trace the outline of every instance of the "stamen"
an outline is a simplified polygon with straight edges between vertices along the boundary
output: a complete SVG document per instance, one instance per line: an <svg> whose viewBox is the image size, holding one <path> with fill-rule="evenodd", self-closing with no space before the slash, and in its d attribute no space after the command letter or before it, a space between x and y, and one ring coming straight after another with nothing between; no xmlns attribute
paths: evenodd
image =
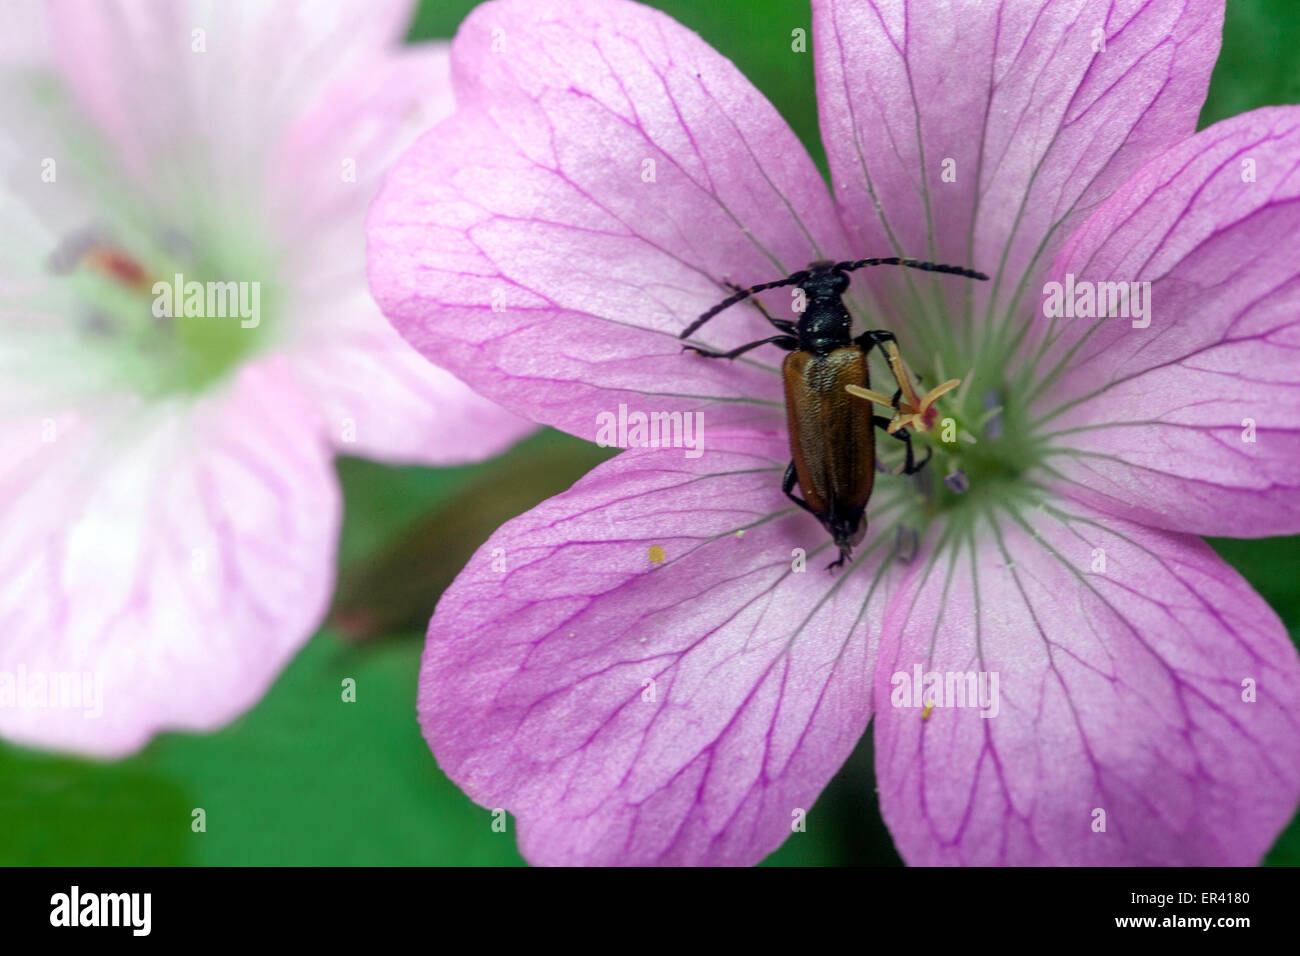
<svg viewBox="0 0 1300 956"><path fill-rule="evenodd" d="M911 563L916 557L919 547L919 534L915 528L905 526L900 524L897 528L896 533L895 555L897 560L903 563Z"/></svg>
<svg viewBox="0 0 1300 956"><path fill-rule="evenodd" d="M911 375L904 362L895 342L890 341L886 344L888 363L901 392L900 401L900 407L919 408L920 404L914 389Z"/></svg>
<svg viewBox="0 0 1300 956"><path fill-rule="evenodd" d="M1002 433L1002 418L1001 413L1002 407L999 394L996 390L991 389L985 393L983 404L987 418L984 428L984 435L990 439L998 439Z"/></svg>
<svg viewBox="0 0 1300 956"><path fill-rule="evenodd" d="M932 429L938 418L935 400L962 384L960 379L949 380L928 391L924 397L918 397L913 385L913 379L895 343L891 341L886 344L888 363L898 385L900 394L897 402L881 393L855 385L845 386L850 394L884 406L893 408L896 414L886 430L892 434L904 428L910 428L922 433Z"/></svg>
<svg viewBox="0 0 1300 956"><path fill-rule="evenodd" d="M97 246L89 251L85 257L85 264L93 270L129 288L142 292L148 292L152 287L144 269L138 262L120 249L110 246Z"/></svg>
<svg viewBox="0 0 1300 956"><path fill-rule="evenodd" d="M955 493L962 494L969 490L969 479L964 471L958 469L949 474L943 479L945 486Z"/></svg>
<svg viewBox="0 0 1300 956"><path fill-rule="evenodd" d="M853 395L857 397L863 398L886 407L893 408L893 403L891 398L873 390L851 384L846 386L847 390Z"/></svg>
<svg viewBox="0 0 1300 956"><path fill-rule="evenodd" d="M110 238L101 229L92 226L71 234L56 247L47 260L47 266L54 274L70 274L81 268L86 268L110 279L128 288L147 293L152 287L144 267Z"/></svg>
<svg viewBox="0 0 1300 956"><path fill-rule="evenodd" d="M103 231L96 227L90 226L79 230L63 238L50 254L46 262L47 267L53 274L64 275L73 272L83 261L88 251L104 241Z"/></svg>

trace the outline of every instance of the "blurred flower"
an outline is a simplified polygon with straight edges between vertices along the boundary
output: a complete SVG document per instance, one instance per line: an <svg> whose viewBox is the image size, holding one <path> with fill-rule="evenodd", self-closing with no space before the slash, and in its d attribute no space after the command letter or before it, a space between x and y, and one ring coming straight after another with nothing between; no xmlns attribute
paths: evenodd
<svg viewBox="0 0 1300 956"><path fill-rule="evenodd" d="M161 729L214 729L250 707L321 621L331 592L340 501L331 459L335 452L434 465L473 460L499 451L528 427L423 360L389 326L367 296L362 221L387 163L416 133L451 109L447 51L442 46L399 47L411 10L409 2L219 3L125 1L8 5L0 71L0 596L0 735L28 744L111 756L132 751Z"/></svg>
<svg viewBox="0 0 1300 956"><path fill-rule="evenodd" d="M442 598L430 626L418 706L439 765L478 802L517 814L523 853L545 863L754 863L789 837L872 720L881 808L903 858L915 864L1254 864L1293 814L1300 789L1300 660L1274 612L1197 535L1257 536L1300 532L1300 269L1291 240L1300 229L1300 108L1261 109L1192 135L1219 46L1223 0L953 2L944 16L923 16L903 0L816 2L813 47L821 124L835 200L790 128L731 64L666 16L626 2L487 3L467 18L452 48L458 110L401 158L370 213L370 277L378 301L413 344L504 405L591 440L602 411L702 412L710 433L701 459L663 448L630 448L564 493L499 529ZM885 268L855 275L849 303L862 324L891 329L925 382L972 370L941 403L965 441L917 435L936 451L924 480L879 479L865 548L840 575L823 574L811 558L832 545L822 528L780 493L787 446L775 349L726 363L683 355L676 334L737 284L777 280L815 260L909 255L988 271L987 284ZM1151 283L1144 317L1048 319L1039 295L1070 281ZM736 346L771 333L757 310L735 309L707 326L707 347ZM921 531L913 561L895 560L901 528ZM951 698L968 674L990 706ZM960 470L968 490L948 489L938 476ZM792 305L780 290L764 296L774 314Z"/></svg>

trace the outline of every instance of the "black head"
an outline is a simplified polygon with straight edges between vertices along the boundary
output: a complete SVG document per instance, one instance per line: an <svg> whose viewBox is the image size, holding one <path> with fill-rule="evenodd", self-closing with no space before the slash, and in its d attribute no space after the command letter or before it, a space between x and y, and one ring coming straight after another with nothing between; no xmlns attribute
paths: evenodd
<svg viewBox="0 0 1300 956"><path fill-rule="evenodd" d="M811 264L798 284L810 299L840 298L847 290L850 282L848 274L840 268L840 264L829 261L819 261Z"/></svg>

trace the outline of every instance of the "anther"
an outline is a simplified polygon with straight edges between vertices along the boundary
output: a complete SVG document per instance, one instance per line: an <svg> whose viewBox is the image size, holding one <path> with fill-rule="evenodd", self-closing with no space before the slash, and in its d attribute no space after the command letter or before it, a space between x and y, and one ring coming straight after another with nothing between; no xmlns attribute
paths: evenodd
<svg viewBox="0 0 1300 956"><path fill-rule="evenodd" d="M946 476L943 480L946 487L955 493L962 494L969 490L969 481L968 477L964 471L958 469Z"/></svg>

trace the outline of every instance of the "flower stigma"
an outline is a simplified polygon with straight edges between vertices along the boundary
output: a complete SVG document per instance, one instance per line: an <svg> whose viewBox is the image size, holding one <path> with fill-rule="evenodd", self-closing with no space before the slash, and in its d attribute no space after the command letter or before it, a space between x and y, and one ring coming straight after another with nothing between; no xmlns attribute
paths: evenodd
<svg viewBox="0 0 1300 956"><path fill-rule="evenodd" d="M73 343L90 377L114 381L145 397L198 393L226 379L241 364L267 344L266 330L259 330L264 315L273 315L278 297L272 283L260 281L269 258L250 237L259 234L225 217L200 217L192 238L174 229L153 230L125 225L111 232L94 225L68 234L48 257L45 267L55 280L56 293L65 304L59 310L73 319Z"/></svg>
<svg viewBox="0 0 1300 956"><path fill-rule="evenodd" d="M922 530L937 516L967 519L1006 507L1015 508L1038 497L1034 486L1023 478L1040 458L1038 446L1026 436L1030 429L1019 427L1024 410L1004 386L1000 369L974 367L963 378L945 378L940 356L935 356L933 379L941 383L921 393L917 384L926 379L913 373L897 344L891 341L884 346L888 369L898 388L894 395L855 385L844 386L851 395L893 410L893 415L885 430L891 435L911 435L918 463L929 454L935 461L907 480L902 519ZM980 389L978 405L971 392L975 382L997 382L996 386ZM896 473L902 467L881 469Z"/></svg>

